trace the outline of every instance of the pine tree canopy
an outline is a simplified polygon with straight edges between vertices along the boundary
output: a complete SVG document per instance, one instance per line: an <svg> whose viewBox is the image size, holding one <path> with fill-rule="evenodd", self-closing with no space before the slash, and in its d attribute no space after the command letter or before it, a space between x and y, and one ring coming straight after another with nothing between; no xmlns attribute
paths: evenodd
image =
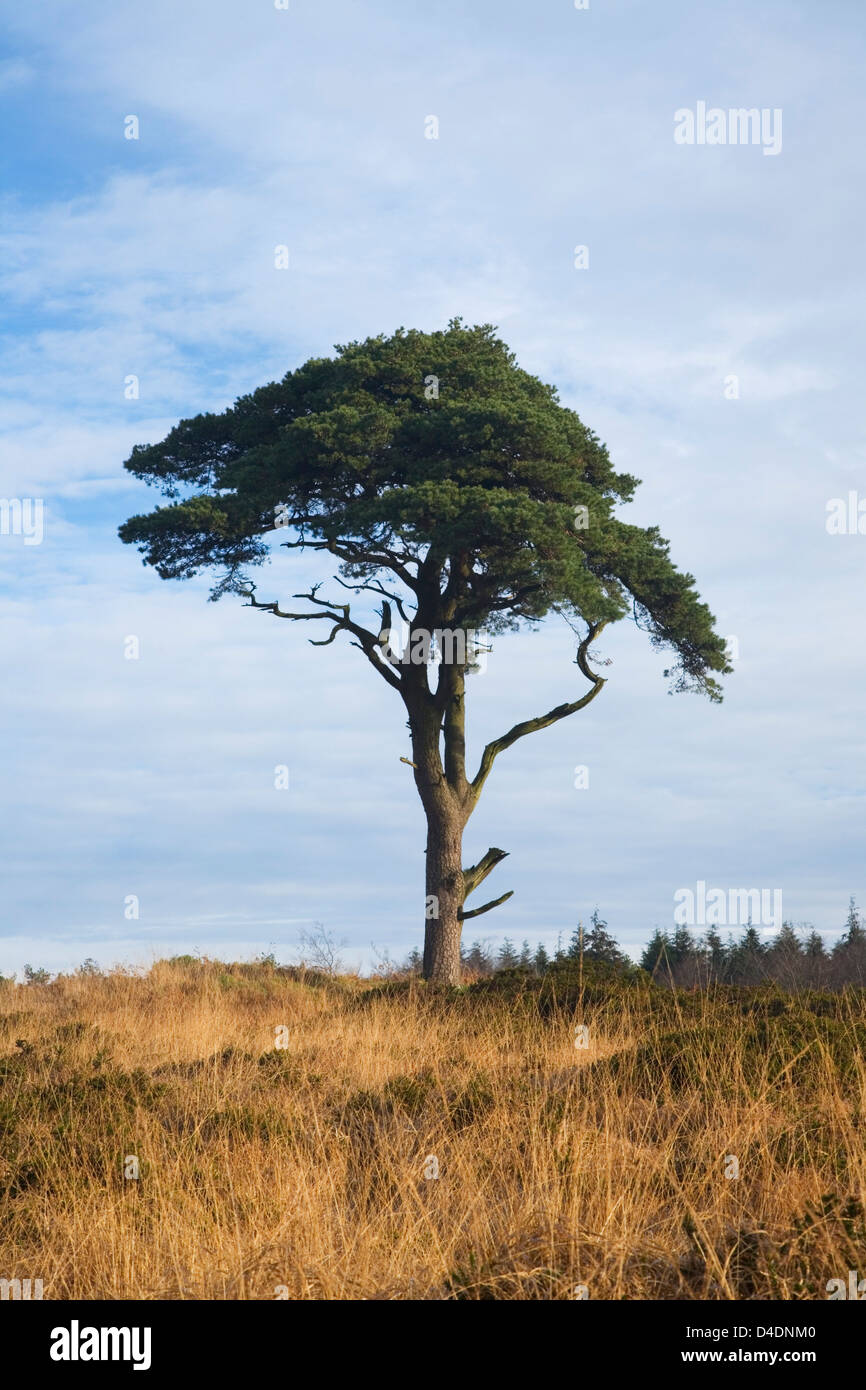
<svg viewBox="0 0 866 1390"><path fill-rule="evenodd" d="M229 409L182 420L160 443L136 446L125 466L133 475L161 488L169 503L128 519L119 532L164 579L185 579L209 569L215 572L214 598L231 591L250 594L248 570L269 557L265 535L285 526L288 546L332 552L348 584L399 580L414 596L419 617L438 615L442 596L448 594L450 627L496 632L538 620L552 610L599 625L631 614L655 644L673 650L672 689L695 689L718 701L722 693L713 675L730 671L712 615L695 591L693 576L677 569L657 528L631 525L614 515L615 507L632 499L637 479L614 471L605 447L573 410L560 405L556 390L522 369L490 325L467 327L457 318L442 332L405 331L338 346L333 358L316 358L240 399Z"/></svg>

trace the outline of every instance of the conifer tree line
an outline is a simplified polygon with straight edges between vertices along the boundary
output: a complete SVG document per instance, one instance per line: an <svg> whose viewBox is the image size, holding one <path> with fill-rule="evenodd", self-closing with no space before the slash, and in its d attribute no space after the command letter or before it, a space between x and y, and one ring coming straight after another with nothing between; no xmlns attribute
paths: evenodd
<svg viewBox="0 0 866 1390"><path fill-rule="evenodd" d="M842 988L846 986L866 986L866 932L853 897L849 906L844 932L830 949L815 928L799 927L785 921L773 937L748 922L738 937L729 932L724 939L713 927L700 934L685 925L668 932L657 927L639 958L638 966L660 984L684 989L717 984L753 986L771 982L787 990ZM581 932L577 928L566 945L560 940L552 954L541 943L534 951L527 940L519 947L507 938L497 947L482 939L460 947L464 975L486 978L506 969L537 977L575 967L581 955ZM620 947L596 908L582 937L583 962L603 967L608 974L634 974L634 964ZM421 952L412 951L404 964L406 974L421 974Z"/></svg>

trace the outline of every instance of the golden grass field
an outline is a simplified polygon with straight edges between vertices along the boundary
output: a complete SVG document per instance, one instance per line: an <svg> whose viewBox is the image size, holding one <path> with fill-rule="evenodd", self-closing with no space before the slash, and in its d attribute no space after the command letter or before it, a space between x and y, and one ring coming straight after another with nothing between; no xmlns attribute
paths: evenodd
<svg viewBox="0 0 866 1390"><path fill-rule="evenodd" d="M796 997L772 991L673 992L654 988L525 983L513 977L442 995L415 982L391 983L186 959L155 964L150 972L61 977L49 985L4 985L0 997L0 1277L43 1278L45 1299L678 1299L826 1299L826 1281L866 1265L864 1124L866 1009L864 992ZM127 1156L138 1157L139 1178L124 1177ZM575 1026L588 1026L588 1047L576 1047Z"/></svg>

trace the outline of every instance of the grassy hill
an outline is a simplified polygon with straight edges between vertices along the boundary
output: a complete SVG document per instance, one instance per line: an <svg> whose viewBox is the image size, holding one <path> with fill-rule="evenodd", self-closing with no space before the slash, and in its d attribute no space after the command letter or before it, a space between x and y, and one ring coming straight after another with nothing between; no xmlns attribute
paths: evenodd
<svg viewBox="0 0 866 1390"><path fill-rule="evenodd" d="M148 973L85 974L0 989L0 1275L44 1279L45 1298L407 1299L643 1299L825 1299L827 1281L863 1264L866 1083L866 990L785 995L776 989L661 990L639 970L618 981L588 969L582 992L568 969L537 980L511 970L457 991L433 992L414 980L385 983L284 968L182 959L157 963Z"/></svg>

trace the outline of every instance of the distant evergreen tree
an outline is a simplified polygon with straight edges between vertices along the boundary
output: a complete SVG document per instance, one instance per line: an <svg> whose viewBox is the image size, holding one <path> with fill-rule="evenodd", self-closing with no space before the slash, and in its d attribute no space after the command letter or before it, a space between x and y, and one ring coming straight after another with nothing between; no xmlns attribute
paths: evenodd
<svg viewBox="0 0 866 1390"><path fill-rule="evenodd" d="M572 933L566 954L566 958L572 960L579 960L581 949L581 927L579 923L577 928ZM585 955L585 940L584 938L583 949Z"/></svg>
<svg viewBox="0 0 866 1390"><path fill-rule="evenodd" d="M497 958L497 969L503 970L513 968L517 966L519 962L519 958L513 943L510 939L506 938L501 945Z"/></svg>
<svg viewBox="0 0 866 1390"><path fill-rule="evenodd" d="M702 958L693 934L689 926L679 925L669 940L668 955L672 967L671 972L673 983L679 987L690 988L701 982L703 977Z"/></svg>
<svg viewBox="0 0 866 1390"><path fill-rule="evenodd" d="M590 930L584 934L584 959L617 966L627 965L627 960L607 928L608 924L601 919L597 908L593 911L590 921Z"/></svg>
<svg viewBox="0 0 866 1390"><path fill-rule="evenodd" d="M822 936L813 928L805 939L803 948L805 957L809 960L819 960L824 961L828 960L828 954Z"/></svg>
<svg viewBox="0 0 866 1390"><path fill-rule="evenodd" d="M531 969L533 959L531 949L528 940L524 940L521 947L518 963L521 968Z"/></svg>
<svg viewBox="0 0 866 1390"><path fill-rule="evenodd" d="M567 955L562 946L562 937L560 932L557 937L557 944L553 959L553 963L556 965L561 965L567 959Z"/></svg>
<svg viewBox="0 0 866 1390"><path fill-rule="evenodd" d="M704 935L703 942L703 950L706 972L709 981L719 983L726 979L728 972L728 953L720 935L714 928L709 927Z"/></svg>
<svg viewBox="0 0 866 1390"><path fill-rule="evenodd" d="M846 933L842 939L850 945L861 945L866 944L866 932L862 925L860 915L853 896L849 899L849 909L846 924Z"/></svg>
<svg viewBox="0 0 866 1390"><path fill-rule="evenodd" d="M785 920L770 946L771 953L800 957L803 953L802 944L792 924Z"/></svg>
<svg viewBox="0 0 866 1390"><path fill-rule="evenodd" d="M734 948L731 965L733 982L744 985L753 985L761 982L766 977L767 955L767 948L750 918L741 938Z"/></svg>
<svg viewBox="0 0 866 1390"><path fill-rule="evenodd" d="M862 924L860 914L853 897L849 901L849 908L846 923L846 928L835 949L841 953L862 953L866 947L866 932Z"/></svg>
<svg viewBox="0 0 866 1390"><path fill-rule="evenodd" d="M837 985L866 985L866 935L853 896L850 900L845 932L833 948L832 954L833 982Z"/></svg>
<svg viewBox="0 0 866 1390"><path fill-rule="evenodd" d="M482 976L491 975L493 968L493 964L488 947L483 941L475 940L469 948L461 947L461 959L463 967Z"/></svg>
<svg viewBox="0 0 866 1390"><path fill-rule="evenodd" d="M670 962L670 943L666 933L657 927L640 957L640 966L652 975L664 976Z"/></svg>
<svg viewBox="0 0 866 1390"><path fill-rule="evenodd" d="M405 966L405 970L412 975L421 975L423 966L422 954L418 948L413 948L408 955Z"/></svg>
<svg viewBox="0 0 866 1390"><path fill-rule="evenodd" d="M533 960L533 964L536 974L540 976L544 975L550 967L550 959L546 950L543 944L539 944L536 950Z"/></svg>
<svg viewBox="0 0 866 1390"><path fill-rule="evenodd" d="M801 943L791 923L784 921L778 933L770 945L768 953L768 970L771 977L786 988L795 989L803 982L805 971L805 962Z"/></svg>
<svg viewBox="0 0 866 1390"><path fill-rule="evenodd" d="M830 969L830 959L823 938L813 927L805 938L803 945L803 977L804 983L807 987L820 989L826 987L829 981Z"/></svg>
<svg viewBox="0 0 866 1390"><path fill-rule="evenodd" d="M674 965L679 965L690 960L696 953L695 942L689 926L681 925L677 927L669 946L670 957Z"/></svg>

